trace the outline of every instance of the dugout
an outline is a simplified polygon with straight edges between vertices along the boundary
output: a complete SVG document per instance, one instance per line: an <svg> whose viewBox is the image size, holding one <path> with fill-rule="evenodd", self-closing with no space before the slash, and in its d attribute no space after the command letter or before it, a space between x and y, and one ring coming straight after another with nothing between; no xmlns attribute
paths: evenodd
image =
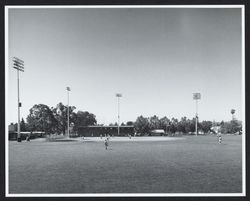
<svg viewBox="0 0 250 201"><path fill-rule="evenodd" d="M43 137L45 134L45 132L39 131L35 131L31 132L20 132L21 139L24 140L27 138L28 135L30 138L31 139L40 138L38 137ZM12 132L14 131L9 131L9 140L17 140L17 133L16 131Z"/></svg>
<svg viewBox="0 0 250 201"><path fill-rule="evenodd" d="M107 135L114 136L118 136L118 128L117 126L81 126L83 127L78 127L78 134L79 136L92 137L99 137L100 135L105 136L105 134ZM134 135L134 126L121 126L119 127L120 133L119 131L120 135L119 136L123 136Z"/></svg>

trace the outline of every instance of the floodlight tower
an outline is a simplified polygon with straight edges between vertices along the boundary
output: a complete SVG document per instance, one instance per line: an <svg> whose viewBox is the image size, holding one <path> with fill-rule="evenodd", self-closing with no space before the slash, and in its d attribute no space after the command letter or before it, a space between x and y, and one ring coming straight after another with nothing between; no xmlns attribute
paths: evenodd
<svg viewBox="0 0 250 201"><path fill-rule="evenodd" d="M17 141L20 142L21 142L20 127L20 110L21 104L19 94L19 71L25 72L24 71L24 61L16 57L13 57L13 69L14 67L17 71L17 83L18 99L18 124L17 137Z"/></svg>
<svg viewBox="0 0 250 201"><path fill-rule="evenodd" d="M122 94L120 93L116 93L116 97L118 98L118 137L120 134L120 130L119 126L120 122L120 97L122 97Z"/></svg>
<svg viewBox="0 0 250 201"><path fill-rule="evenodd" d="M70 87L66 87L68 100L67 109L67 131L68 137L70 137L69 130L69 91L71 91Z"/></svg>
<svg viewBox="0 0 250 201"><path fill-rule="evenodd" d="M196 136L198 135L198 100L201 99L201 94L199 93L193 93L193 98L196 102L196 116L195 114L196 118L196 124L195 128Z"/></svg>

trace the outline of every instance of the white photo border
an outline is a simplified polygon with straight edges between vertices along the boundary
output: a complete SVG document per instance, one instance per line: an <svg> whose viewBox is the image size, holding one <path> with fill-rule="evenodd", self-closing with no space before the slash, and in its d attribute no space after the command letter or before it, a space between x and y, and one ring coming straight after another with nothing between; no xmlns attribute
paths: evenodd
<svg viewBox="0 0 250 201"><path fill-rule="evenodd" d="M78 5L76 6L72 5L68 6L64 5L56 6L24 6L22 5L18 6L14 6L6 5L5 8L5 74L5 110L6 108L5 117L5 196L8 197L242 197L246 196L246 132L245 117L246 113L245 102L245 5L118 5ZM115 194L107 193L90 193L74 194L76 193L68 194L59 194L55 193L45 194L19 194L9 193L9 157L8 134L8 125L7 121L8 117L8 79L9 57L9 51L8 46L9 42L8 23L8 13L9 9L35 9L76 8L241 8L241 28L242 62L242 193L147 193L113 193Z"/></svg>

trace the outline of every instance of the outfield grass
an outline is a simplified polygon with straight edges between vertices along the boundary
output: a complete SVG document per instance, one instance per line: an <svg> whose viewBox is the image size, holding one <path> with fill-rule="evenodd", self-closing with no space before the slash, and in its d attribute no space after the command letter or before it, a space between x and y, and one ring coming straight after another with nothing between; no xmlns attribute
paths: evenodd
<svg viewBox="0 0 250 201"><path fill-rule="evenodd" d="M9 142L9 193L242 193L242 165L241 136L223 136L223 144L218 144L215 136L186 137L182 140L170 141L138 141L131 139L131 141L116 141L111 139L111 145L106 152L103 142L87 140L84 142L80 141L70 142L55 142L35 141L18 143L16 142Z"/></svg>

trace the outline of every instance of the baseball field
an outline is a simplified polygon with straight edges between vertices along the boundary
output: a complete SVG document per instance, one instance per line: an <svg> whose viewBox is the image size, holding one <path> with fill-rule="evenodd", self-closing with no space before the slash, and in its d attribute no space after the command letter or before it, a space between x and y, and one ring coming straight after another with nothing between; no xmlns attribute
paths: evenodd
<svg viewBox="0 0 250 201"><path fill-rule="evenodd" d="M8 145L9 147L9 170L8 185L10 194L43 194L58 193L56 194L75 193L85 194L92 193L105 193L109 194L120 193L230 193L242 193L242 136L228 135L223 136L222 144L218 144L216 136L186 136L174 138L172 137L133 137L130 139L127 137L111 137L107 151L105 150L104 139L96 138L77 139L49 142L44 139L38 139L19 143L15 141L10 141Z"/></svg>

